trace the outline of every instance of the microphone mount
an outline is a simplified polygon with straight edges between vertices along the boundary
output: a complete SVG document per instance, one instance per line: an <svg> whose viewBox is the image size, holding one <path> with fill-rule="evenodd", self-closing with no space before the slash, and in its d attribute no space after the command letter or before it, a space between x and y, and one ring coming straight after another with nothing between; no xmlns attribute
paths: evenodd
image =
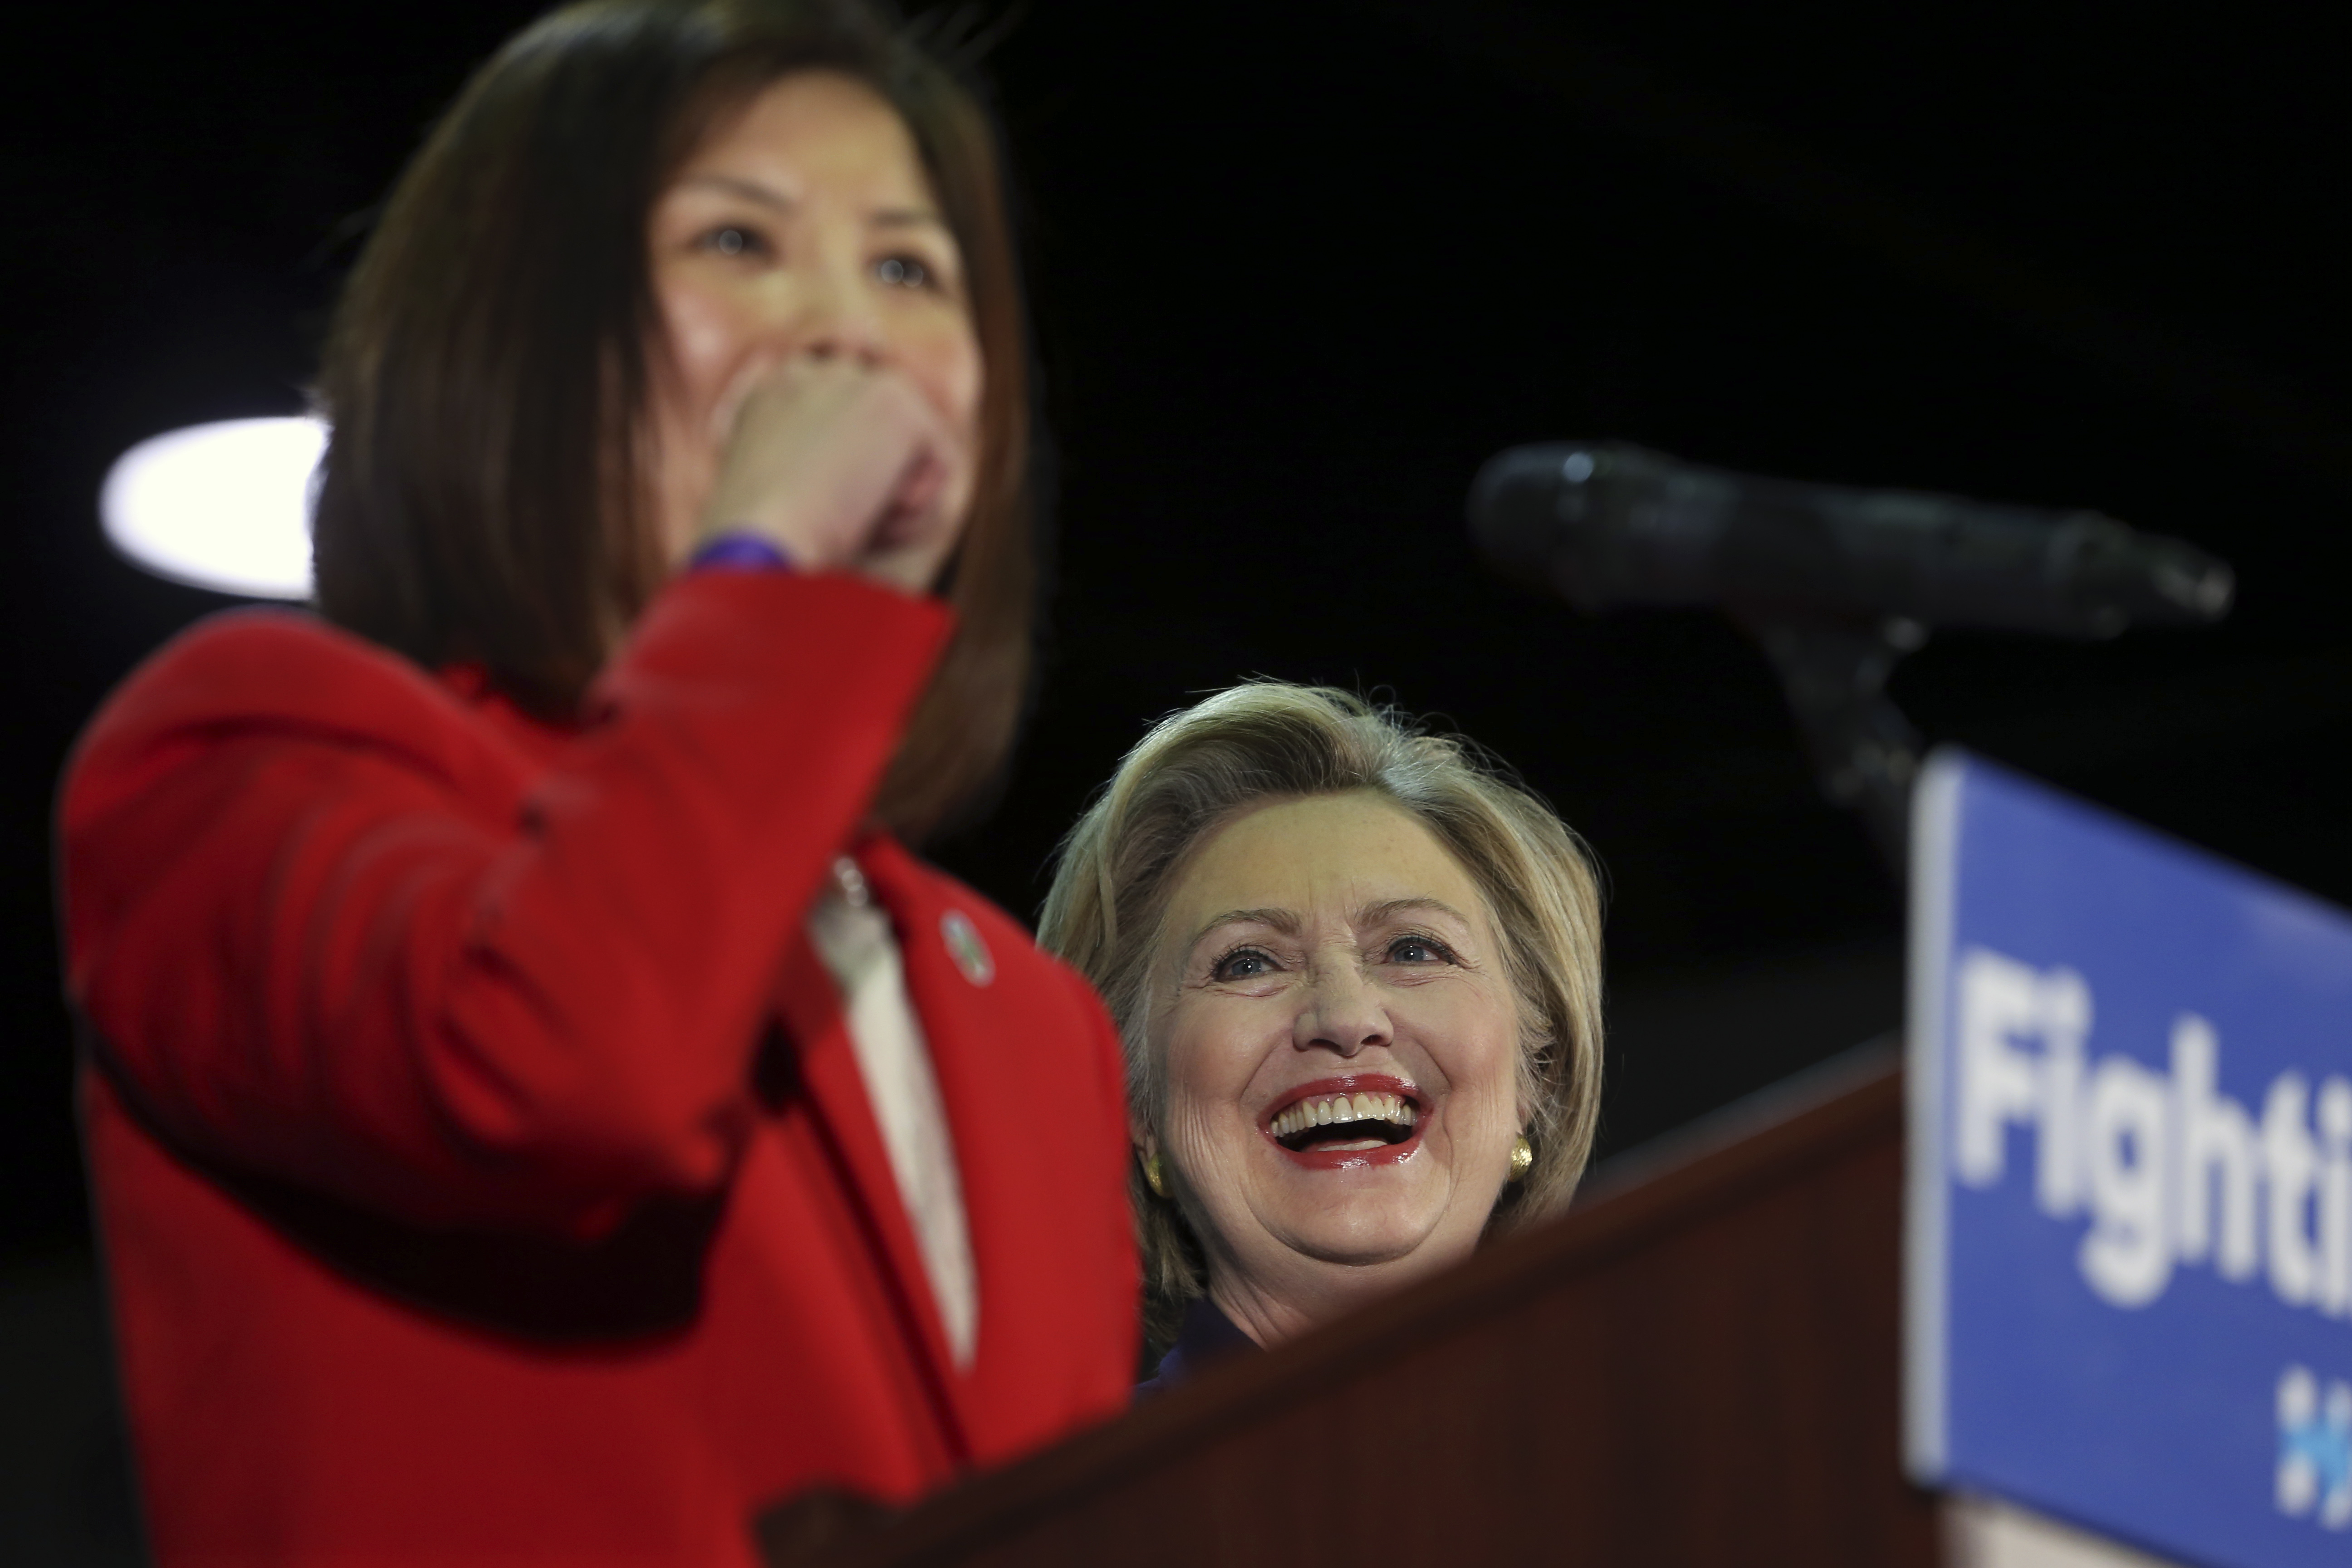
<svg viewBox="0 0 2352 1568"><path fill-rule="evenodd" d="M1910 795L1924 752L1920 735L1886 693L1885 685L1899 658L1925 645L1927 630L1916 621L1894 616L1875 623L1733 611L1733 618L1761 646L1780 677L1786 701L1801 732L1818 784L1828 800L1858 815L1883 862L1899 886L1907 879Z"/></svg>

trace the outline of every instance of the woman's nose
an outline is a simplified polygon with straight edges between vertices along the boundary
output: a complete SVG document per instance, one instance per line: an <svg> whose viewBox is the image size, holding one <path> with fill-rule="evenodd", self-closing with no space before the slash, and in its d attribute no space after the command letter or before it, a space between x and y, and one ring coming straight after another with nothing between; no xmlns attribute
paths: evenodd
<svg viewBox="0 0 2352 1568"><path fill-rule="evenodd" d="M790 323L793 351L818 359L846 358L869 366L880 363L887 356L887 342L880 316L862 275L837 276L838 268L827 268L826 275L811 279L797 320Z"/></svg>
<svg viewBox="0 0 2352 1568"><path fill-rule="evenodd" d="M1307 1003L1294 1023L1294 1044L1300 1049L1320 1048L1349 1058L1365 1048L1388 1044L1392 1032L1380 994L1353 964L1334 964L1313 974Z"/></svg>

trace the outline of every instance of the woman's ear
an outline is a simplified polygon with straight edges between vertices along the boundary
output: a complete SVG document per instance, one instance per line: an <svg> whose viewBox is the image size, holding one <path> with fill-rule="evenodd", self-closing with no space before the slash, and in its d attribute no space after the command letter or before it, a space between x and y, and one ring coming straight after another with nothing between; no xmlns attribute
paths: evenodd
<svg viewBox="0 0 2352 1568"><path fill-rule="evenodd" d="M1157 1136L1151 1128L1139 1118L1130 1120L1130 1131L1137 1161L1146 1184L1154 1195L1166 1200L1171 1196L1171 1189Z"/></svg>
<svg viewBox="0 0 2352 1568"><path fill-rule="evenodd" d="M1538 1107L1530 1091L1530 1088L1540 1088L1535 1065L1542 1059L1544 1053L1555 1047L1557 1042L1549 1038L1540 1038L1523 1044L1516 1079L1515 1110L1517 1134L1524 1136L1538 1119Z"/></svg>

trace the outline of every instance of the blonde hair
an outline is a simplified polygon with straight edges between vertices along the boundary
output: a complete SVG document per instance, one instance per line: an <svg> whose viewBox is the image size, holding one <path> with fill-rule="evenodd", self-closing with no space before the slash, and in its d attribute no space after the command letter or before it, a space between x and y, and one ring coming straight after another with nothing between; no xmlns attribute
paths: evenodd
<svg viewBox="0 0 2352 1568"><path fill-rule="evenodd" d="M1215 829L1250 808L1296 799L1369 790L1413 815L1462 865L1484 898L1523 1019L1518 1089L1535 1163L1523 1181L1506 1187L1489 1223L1490 1234L1547 1217L1566 1206L1590 1154L1597 1115L1601 1062L1601 899L1594 868L1581 844L1549 807L1471 742L1425 732L1400 714L1343 691L1267 681L1237 686L1163 720L1128 755L1108 784L1065 839L1040 919L1040 943L1076 966L1102 994L1122 1034L1129 1101L1148 1125L1160 1126L1163 1089L1149 1037L1153 974L1170 895L1188 856ZM1129 1174L1145 1271L1147 1330L1156 1343L1171 1339L1185 1303L1206 1289L1204 1253L1178 1205L1151 1193L1137 1164Z"/></svg>

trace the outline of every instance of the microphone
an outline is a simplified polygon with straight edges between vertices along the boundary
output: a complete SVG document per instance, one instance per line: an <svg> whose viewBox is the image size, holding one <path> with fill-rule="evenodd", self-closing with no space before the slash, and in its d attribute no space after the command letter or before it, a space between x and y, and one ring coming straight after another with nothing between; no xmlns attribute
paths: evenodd
<svg viewBox="0 0 2352 1568"><path fill-rule="evenodd" d="M2134 625L2205 625L2226 616L2235 589L2228 564L2180 541L2138 532L2097 512L2035 510L1923 492L1866 489L1751 476L1686 463L1627 443L1588 441L1515 447L1488 460L1472 484L1467 507L1470 530L1480 553L1498 573L1591 611L1620 605L1725 605L1752 616L1910 620L1928 626L1988 628L2084 638L2109 637Z"/></svg>

